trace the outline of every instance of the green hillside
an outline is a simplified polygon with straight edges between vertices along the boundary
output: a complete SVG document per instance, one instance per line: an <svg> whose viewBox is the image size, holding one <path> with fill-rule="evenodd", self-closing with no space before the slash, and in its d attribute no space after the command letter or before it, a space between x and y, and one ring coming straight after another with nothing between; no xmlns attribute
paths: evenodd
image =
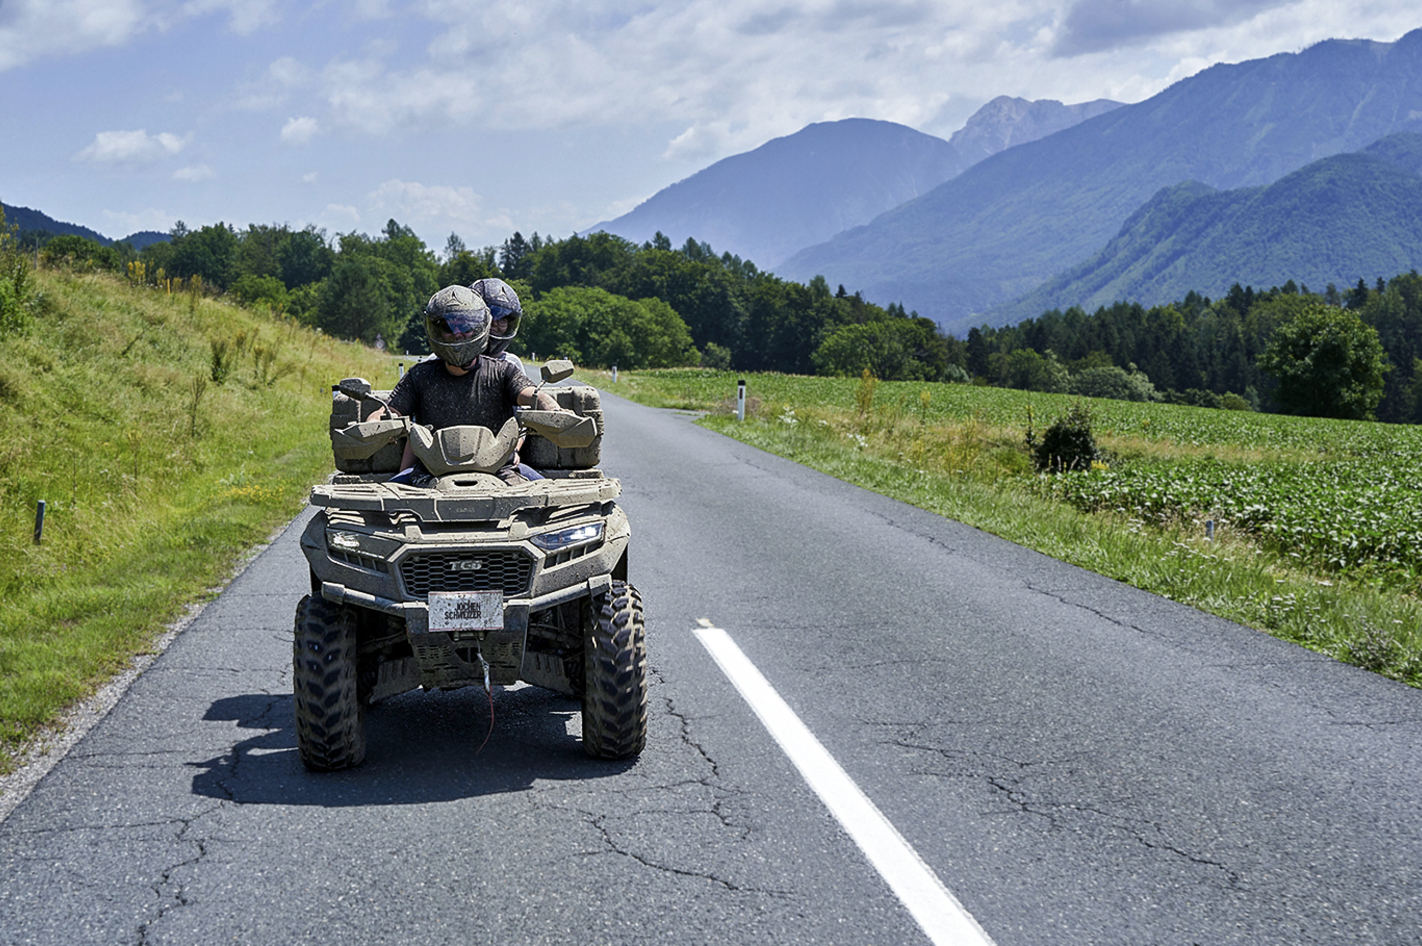
<svg viewBox="0 0 1422 946"><path fill-rule="evenodd" d="M210 595L246 553L302 508L310 486L332 469L326 428L332 381L354 374L392 383L390 362L367 348L321 335L298 324L194 294L131 286L114 276L47 271L29 274L17 300L8 263L0 271L0 423L7 434L0 451L0 524L7 539L0 546L0 772L10 766L15 750L149 645L189 605ZM46 502L42 541L33 540L38 502ZM0 263L15 262L0 238Z"/></svg>
<svg viewBox="0 0 1422 946"><path fill-rule="evenodd" d="M1078 306L1090 310L1125 299L1151 306L1182 298L1192 290L1218 298L1233 285L1280 286L1292 280L1319 289L1330 283L1344 287L1416 268L1422 263L1422 135L1406 133L1390 136L1361 152L1321 159L1269 186L1219 192L1195 181L1162 190L1127 221L1120 233L1095 255L1013 303L993 309L986 318L992 324L1013 322L1051 309Z"/></svg>
<svg viewBox="0 0 1422 946"><path fill-rule="evenodd" d="M1123 107L1043 139L996 154L923 196L788 260L777 272L801 280L819 273L881 302L897 301L955 332L982 323L981 313L1020 296L1096 252L1119 232L1124 222L1159 190L1192 180L1227 189L1266 185L1324 156L1355 151L1390 133L1417 129L1415 115L1422 114L1422 33L1419 29L1390 44L1358 40L1323 42L1302 52L1207 69L1140 103Z"/></svg>

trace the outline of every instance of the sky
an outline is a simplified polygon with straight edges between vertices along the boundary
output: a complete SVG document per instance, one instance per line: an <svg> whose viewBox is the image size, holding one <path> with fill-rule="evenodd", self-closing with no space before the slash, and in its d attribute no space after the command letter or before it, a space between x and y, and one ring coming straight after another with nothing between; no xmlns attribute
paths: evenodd
<svg viewBox="0 0 1422 946"><path fill-rule="evenodd" d="M316 225L329 233L379 233L390 218L410 227L439 253L452 233L472 248L500 244L515 231L561 238L627 212L654 193L715 162L817 122L856 117L894 121L946 139L977 109L999 94L1072 103L1104 98L1136 103L1213 64L1297 51L1329 37L1391 41L1422 24L1415 0L944 0L205 0L0 0L0 200L120 238L134 232L218 223Z"/></svg>

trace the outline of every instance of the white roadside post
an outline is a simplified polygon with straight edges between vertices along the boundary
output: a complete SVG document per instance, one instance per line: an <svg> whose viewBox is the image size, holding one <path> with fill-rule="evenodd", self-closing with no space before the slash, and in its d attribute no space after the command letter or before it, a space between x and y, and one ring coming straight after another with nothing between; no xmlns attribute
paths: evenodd
<svg viewBox="0 0 1422 946"><path fill-rule="evenodd" d="M736 414L738 422L743 422L745 414L746 384L745 379L739 379L738 384Z"/></svg>

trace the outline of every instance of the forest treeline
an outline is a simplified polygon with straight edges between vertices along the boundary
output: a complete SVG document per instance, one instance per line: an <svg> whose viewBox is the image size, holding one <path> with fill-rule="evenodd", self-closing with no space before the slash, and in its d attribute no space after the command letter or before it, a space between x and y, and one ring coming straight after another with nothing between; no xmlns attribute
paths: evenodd
<svg viewBox="0 0 1422 946"><path fill-rule="evenodd" d="M662 235L640 245L605 232L557 240L515 233L501 244L472 250L453 234L438 255L408 228L393 220L376 236L254 224L243 230L222 223L192 230L178 223L168 240L136 252L122 243L106 247L80 237L22 233L19 242L48 262L107 268L149 285L201 287L250 306L263 305L341 337L386 341L399 351L427 352L420 313L427 298L441 286L497 275L515 284L527 312L515 349L527 354L567 356L590 366L634 368L691 365L746 371L855 375L867 370L880 379L968 382L1026 389L1229 408L1364 417L1396 422L1422 422L1422 277L1415 271L1340 292L1331 285L1321 294L1290 283L1262 291L1237 285L1216 301L1192 292L1176 303L1148 307L1123 301L1088 313L1078 308L1049 311L1011 326L973 328L964 340L942 334L934 322L893 303L881 307L817 277L807 285L786 280L692 238L678 248ZM1289 357L1318 363L1327 360L1306 346L1283 353L1281 326L1307 324L1345 339L1347 365L1301 377L1284 363ZM1317 403L1299 402L1294 390L1316 391L1320 385L1339 388Z"/></svg>

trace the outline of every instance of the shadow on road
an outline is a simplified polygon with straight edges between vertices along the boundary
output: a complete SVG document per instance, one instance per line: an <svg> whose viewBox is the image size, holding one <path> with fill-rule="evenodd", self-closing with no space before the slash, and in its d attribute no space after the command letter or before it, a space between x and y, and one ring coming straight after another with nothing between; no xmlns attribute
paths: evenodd
<svg viewBox="0 0 1422 946"><path fill-rule="evenodd" d="M239 730L261 730L215 758L187 764L202 771L193 777L192 793L247 804L314 805L327 807L416 804L527 790L535 780L581 780L625 773L636 761L608 762L586 758L576 735L579 725L579 702L544 690L526 686L494 691L495 729L480 752L489 727L489 702L484 691L474 688L448 692L410 693L367 709L367 756L362 766L342 772L318 774L306 771L297 755L291 695L249 694L215 700L203 718L205 722L235 722Z"/></svg>

